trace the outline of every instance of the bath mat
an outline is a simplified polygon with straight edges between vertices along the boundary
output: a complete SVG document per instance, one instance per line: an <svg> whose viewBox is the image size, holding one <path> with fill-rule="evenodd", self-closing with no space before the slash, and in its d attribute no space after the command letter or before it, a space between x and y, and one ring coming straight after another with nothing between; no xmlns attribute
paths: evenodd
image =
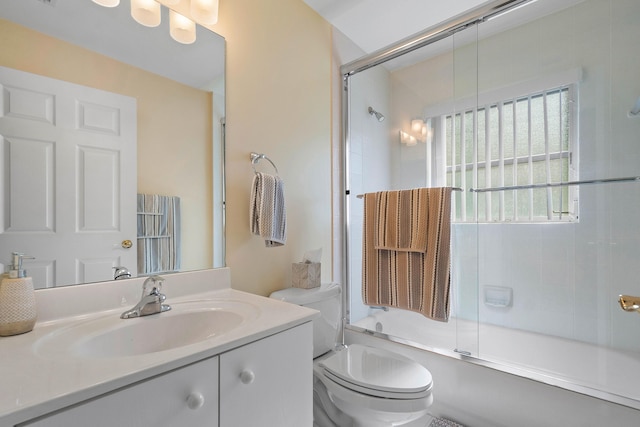
<svg viewBox="0 0 640 427"><path fill-rule="evenodd" d="M465 427L453 421L442 418L434 418L427 427Z"/></svg>

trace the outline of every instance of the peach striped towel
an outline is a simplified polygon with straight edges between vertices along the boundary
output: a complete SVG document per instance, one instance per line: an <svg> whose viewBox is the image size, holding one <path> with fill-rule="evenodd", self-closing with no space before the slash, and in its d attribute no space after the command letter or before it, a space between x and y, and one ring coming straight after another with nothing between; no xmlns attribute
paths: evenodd
<svg viewBox="0 0 640 427"><path fill-rule="evenodd" d="M431 194L426 188L400 191L389 191L376 193L376 204L377 214L375 218L375 232L374 248L380 250L384 249L389 250L417 252L427 252L427 225L429 214L429 207L437 206L436 202L429 204L429 199L437 195Z"/></svg>
<svg viewBox="0 0 640 427"><path fill-rule="evenodd" d="M447 321L449 313L450 264L450 209L451 187L443 187L372 193L364 194L363 273L362 298L366 305L387 306L400 308L418 312L434 320Z"/></svg>

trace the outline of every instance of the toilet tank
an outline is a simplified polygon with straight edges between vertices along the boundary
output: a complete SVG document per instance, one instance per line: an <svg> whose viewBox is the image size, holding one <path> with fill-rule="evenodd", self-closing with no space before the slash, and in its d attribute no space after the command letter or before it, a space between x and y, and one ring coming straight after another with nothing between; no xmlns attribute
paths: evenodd
<svg viewBox="0 0 640 427"><path fill-rule="evenodd" d="M313 350L314 358L319 356L334 348L337 338L340 323L341 313L341 285L334 283L329 284L323 284L319 287L310 289L294 288L287 288L274 292L269 296L272 298L318 310L321 316L313 320Z"/></svg>

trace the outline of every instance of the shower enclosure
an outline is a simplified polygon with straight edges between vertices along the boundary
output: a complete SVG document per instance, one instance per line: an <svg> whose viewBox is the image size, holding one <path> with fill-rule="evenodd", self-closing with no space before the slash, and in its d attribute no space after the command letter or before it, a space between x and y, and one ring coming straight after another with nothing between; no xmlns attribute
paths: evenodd
<svg viewBox="0 0 640 427"><path fill-rule="evenodd" d="M634 114L640 97L640 1L605 0L494 1L377 53L343 66L345 141L345 281L348 285L346 310L347 328L376 335L640 409L640 392L631 374L640 371L640 314L620 308L619 295L640 296L640 135L640 114ZM363 204L357 195L373 191L449 185L463 190L452 192L451 315L448 323L435 322L413 312L364 306L361 301ZM383 114L386 119L380 122L370 110Z"/></svg>

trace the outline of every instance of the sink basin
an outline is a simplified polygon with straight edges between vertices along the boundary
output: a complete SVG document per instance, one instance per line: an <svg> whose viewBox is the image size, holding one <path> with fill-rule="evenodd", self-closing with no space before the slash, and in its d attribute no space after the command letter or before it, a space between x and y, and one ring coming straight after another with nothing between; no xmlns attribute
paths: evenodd
<svg viewBox="0 0 640 427"><path fill-rule="evenodd" d="M194 302L172 304L172 311L131 319L119 319L119 312L62 328L44 336L35 345L35 352L42 357L118 358L136 356L170 350L211 340L229 332L257 317L258 308L250 304L237 301L200 301Z"/></svg>

